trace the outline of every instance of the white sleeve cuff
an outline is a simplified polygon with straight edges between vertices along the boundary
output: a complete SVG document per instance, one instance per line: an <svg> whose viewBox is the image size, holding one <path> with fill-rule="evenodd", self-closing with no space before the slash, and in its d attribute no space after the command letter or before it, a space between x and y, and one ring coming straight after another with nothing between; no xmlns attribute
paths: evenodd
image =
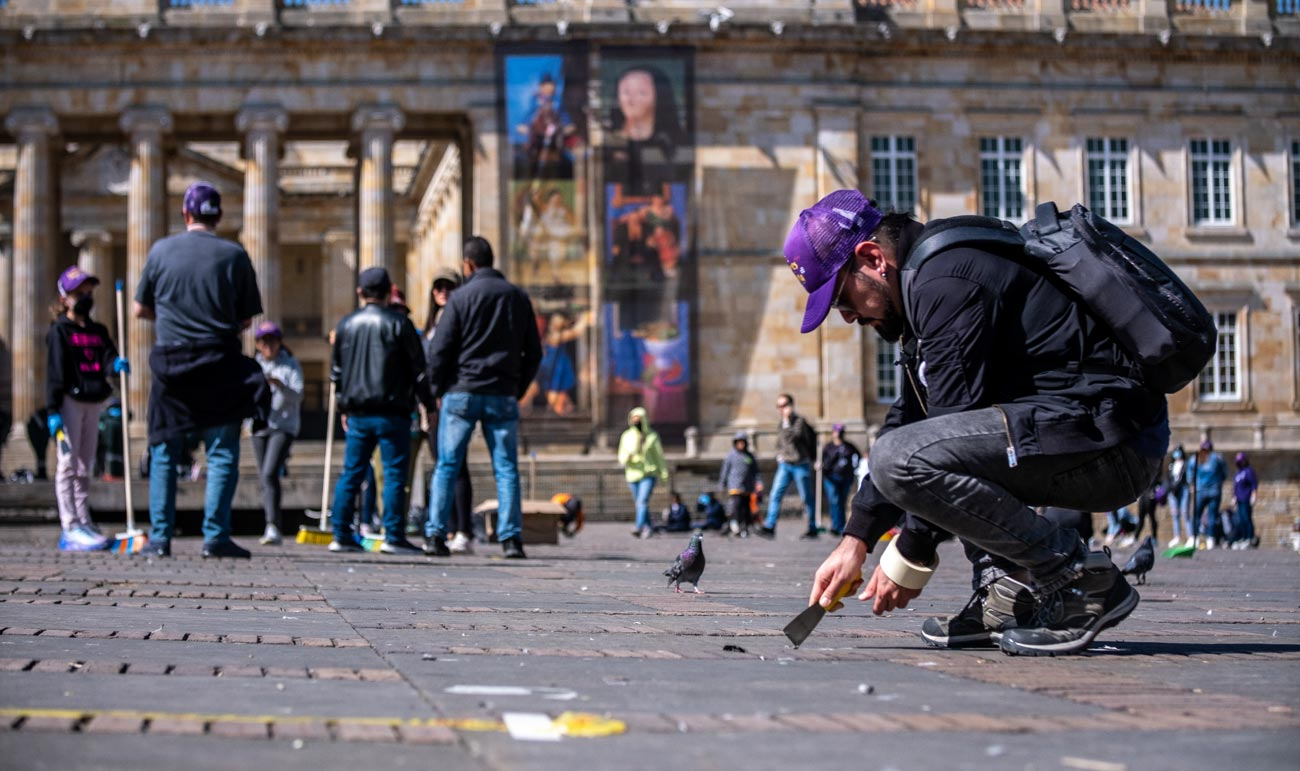
<svg viewBox="0 0 1300 771"><path fill-rule="evenodd" d="M886 549L881 555L879 562L879 567L889 579L900 586L908 589L917 590L923 589L933 575L939 564L937 553L932 565L928 566L919 565L909 561L898 551L896 539L891 539Z"/></svg>

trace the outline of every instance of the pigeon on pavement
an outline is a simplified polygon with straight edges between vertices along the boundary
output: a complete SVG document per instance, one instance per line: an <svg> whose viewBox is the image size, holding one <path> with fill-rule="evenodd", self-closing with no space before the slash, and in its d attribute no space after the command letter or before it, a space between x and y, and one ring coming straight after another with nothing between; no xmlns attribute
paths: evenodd
<svg viewBox="0 0 1300 771"><path fill-rule="evenodd" d="M1149 534L1143 540L1139 547L1133 554L1121 572L1125 575L1136 575L1138 584L1144 584L1146 573L1154 567L1155 558L1153 538Z"/></svg>
<svg viewBox="0 0 1300 771"><path fill-rule="evenodd" d="M694 591L698 594L703 594L698 585L698 579L702 575L705 565L705 557L702 546L702 535L696 531L692 536L686 549L678 555L673 565L663 573L670 579L668 585L675 586L675 592L681 593L680 583L688 582L694 585Z"/></svg>

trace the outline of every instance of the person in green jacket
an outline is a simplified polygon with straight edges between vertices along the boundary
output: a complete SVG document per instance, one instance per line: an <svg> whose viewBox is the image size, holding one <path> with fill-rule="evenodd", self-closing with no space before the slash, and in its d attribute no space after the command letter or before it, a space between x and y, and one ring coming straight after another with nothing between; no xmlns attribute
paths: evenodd
<svg viewBox="0 0 1300 771"><path fill-rule="evenodd" d="M621 436L618 451L618 461L624 468L627 481L634 498L636 514L636 525L632 535L648 539L653 533L649 507L650 500L655 484L660 479L668 481L668 472L659 435L651 429L645 408L637 407L629 412L629 427Z"/></svg>

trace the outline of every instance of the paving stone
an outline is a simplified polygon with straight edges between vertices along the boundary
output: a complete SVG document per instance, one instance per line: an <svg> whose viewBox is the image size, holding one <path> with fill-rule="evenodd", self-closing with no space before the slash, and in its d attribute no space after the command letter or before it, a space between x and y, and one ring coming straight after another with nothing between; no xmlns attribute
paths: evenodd
<svg viewBox="0 0 1300 771"><path fill-rule="evenodd" d="M361 669L357 671L362 681L381 682L399 682L403 681L401 674L393 670L385 669Z"/></svg>
<svg viewBox="0 0 1300 771"><path fill-rule="evenodd" d="M4 635L23 636L37 636L42 630L34 628L18 627L6 627L3 633Z"/></svg>
<svg viewBox="0 0 1300 771"><path fill-rule="evenodd" d="M122 662L104 661L86 661L82 668L81 672L85 674L108 675L117 675L122 673L126 665Z"/></svg>
<svg viewBox="0 0 1300 771"><path fill-rule="evenodd" d="M115 639L138 640L148 639L150 635L150 631L138 630L120 630L115 632L113 636Z"/></svg>
<svg viewBox="0 0 1300 771"><path fill-rule="evenodd" d="M308 740L329 741L331 737L327 724L323 721L295 721L291 722L277 721L271 725L272 737L276 739L294 740L295 739Z"/></svg>
<svg viewBox="0 0 1300 771"><path fill-rule="evenodd" d="M224 642L228 643L245 644L258 644L258 636L254 634L230 634L232 635L225 635Z"/></svg>
<svg viewBox="0 0 1300 771"><path fill-rule="evenodd" d="M26 717L19 726L19 730L26 731L72 732L81 721L81 717L44 716L39 715Z"/></svg>
<svg viewBox="0 0 1300 771"><path fill-rule="evenodd" d="M361 677L359 673L351 669L335 668L311 668L311 673L314 678L325 680L360 680Z"/></svg>
<svg viewBox="0 0 1300 771"><path fill-rule="evenodd" d="M30 659L15 659L7 658L5 659L0 659L0 672L14 672L28 670L35 662Z"/></svg>
<svg viewBox="0 0 1300 771"><path fill-rule="evenodd" d="M270 735L268 723L262 722L231 720L213 720L209 726L209 734L215 736L240 739L267 739Z"/></svg>
<svg viewBox="0 0 1300 771"><path fill-rule="evenodd" d="M293 645L293 637L286 635L262 635L261 640L262 644L277 645Z"/></svg>
<svg viewBox="0 0 1300 771"><path fill-rule="evenodd" d="M394 727L390 725L378 725L347 720L340 720L337 724L337 736L340 741L359 742L396 742L398 737Z"/></svg>
<svg viewBox="0 0 1300 771"><path fill-rule="evenodd" d="M149 639L157 641L184 641L187 637L186 633L182 632L170 631L165 630L152 633Z"/></svg>
<svg viewBox="0 0 1300 771"><path fill-rule="evenodd" d="M188 735L201 735L205 733L206 723L202 719L182 717L158 717L150 720L148 726L148 733L153 734Z"/></svg>
<svg viewBox="0 0 1300 771"><path fill-rule="evenodd" d="M262 667L246 666L242 667L238 666L222 667L218 676L225 677L262 677L264 673Z"/></svg>
<svg viewBox="0 0 1300 771"><path fill-rule="evenodd" d="M301 645L308 647L334 647L334 641L329 638L319 638L309 637L301 639Z"/></svg>
<svg viewBox="0 0 1300 771"><path fill-rule="evenodd" d="M271 678L291 678L296 679L309 677L309 673L306 667L268 667L266 670L266 677Z"/></svg>
<svg viewBox="0 0 1300 771"><path fill-rule="evenodd" d="M175 676L198 677L210 677L214 675L215 668L211 665L192 662L186 662L174 665L170 671L170 675Z"/></svg>
<svg viewBox="0 0 1300 771"><path fill-rule="evenodd" d="M188 640L192 642L214 643L221 642L221 635L209 633L188 633Z"/></svg>
<svg viewBox="0 0 1300 771"><path fill-rule="evenodd" d="M458 739L455 733L449 728L445 726L429 725L399 725L397 730L400 736L401 741L412 744L431 745L448 745L457 743Z"/></svg>
<svg viewBox="0 0 1300 771"><path fill-rule="evenodd" d="M74 662L53 660L38 661L31 669L32 672L46 672L65 673L73 670L74 666Z"/></svg>
<svg viewBox="0 0 1300 771"><path fill-rule="evenodd" d="M132 675L166 675L171 666L166 663L143 661L145 662L129 662L126 673Z"/></svg>
<svg viewBox="0 0 1300 771"><path fill-rule="evenodd" d="M143 729L144 722L143 718L111 715L95 715L81 730L86 733L121 734L139 734Z"/></svg>

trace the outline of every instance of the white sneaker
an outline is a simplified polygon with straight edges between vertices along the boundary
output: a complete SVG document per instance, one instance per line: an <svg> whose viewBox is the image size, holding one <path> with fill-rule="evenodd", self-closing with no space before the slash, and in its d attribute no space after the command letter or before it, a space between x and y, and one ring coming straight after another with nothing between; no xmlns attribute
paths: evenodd
<svg viewBox="0 0 1300 771"><path fill-rule="evenodd" d="M1205 549L1212 550L1216 548L1216 542L1214 537L1207 537L1205 541Z"/></svg>
<svg viewBox="0 0 1300 771"><path fill-rule="evenodd" d="M267 524L263 536L259 539L259 543L263 545L280 545L282 542L282 536L277 527L273 524Z"/></svg>
<svg viewBox="0 0 1300 771"><path fill-rule="evenodd" d="M84 544L93 549L97 549L102 548L107 545L108 539L104 536L97 533L83 526L75 528L71 531L70 536L74 541Z"/></svg>
<svg viewBox="0 0 1300 771"><path fill-rule="evenodd" d="M1196 536L1188 536L1182 545L1186 548L1189 547L1196 547Z"/></svg>
<svg viewBox="0 0 1300 771"><path fill-rule="evenodd" d="M349 543L345 543L334 540L328 545L328 551L336 553L351 553L364 552L365 550L361 545L355 542Z"/></svg>
<svg viewBox="0 0 1300 771"><path fill-rule="evenodd" d="M1178 546L1182 543L1181 539L1176 536L1171 538L1167 545L1168 548L1174 548Z"/></svg>
<svg viewBox="0 0 1300 771"><path fill-rule="evenodd" d="M458 533L448 541L448 548L452 553L473 554L473 548L471 540L464 533Z"/></svg>
<svg viewBox="0 0 1300 771"><path fill-rule="evenodd" d="M1127 536L1120 540L1119 544L1119 548L1128 548L1133 546L1136 542L1136 538L1132 536Z"/></svg>

